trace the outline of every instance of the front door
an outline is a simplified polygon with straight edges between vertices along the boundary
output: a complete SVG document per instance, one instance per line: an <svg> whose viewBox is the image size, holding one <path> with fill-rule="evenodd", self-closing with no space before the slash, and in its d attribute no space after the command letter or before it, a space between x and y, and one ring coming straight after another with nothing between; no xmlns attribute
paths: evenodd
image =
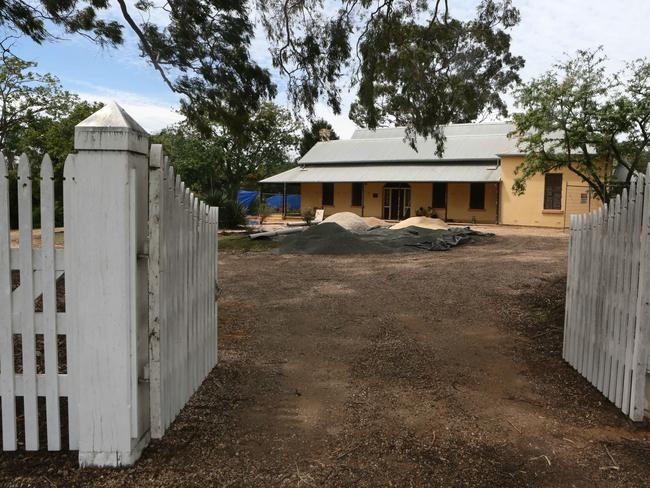
<svg viewBox="0 0 650 488"><path fill-rule="evenodd" d="M386 220L402 220L410 217L411 205L411 190L409 186L404 184L397 185L386 185L384 189L384 194L383 217Z"/></svg>

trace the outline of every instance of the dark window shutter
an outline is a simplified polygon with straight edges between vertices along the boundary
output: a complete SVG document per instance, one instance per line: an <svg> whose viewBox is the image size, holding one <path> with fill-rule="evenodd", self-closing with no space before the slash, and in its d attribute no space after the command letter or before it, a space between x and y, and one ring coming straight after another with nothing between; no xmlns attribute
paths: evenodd
<svg viewBox="0 0 650 488"><path fill-rule="evenodd" d="M433 190L432 207L435 209L439 209L446 208L447 192L447 183L433 183Z"/></svg>
<svg viewBox="0 0 650 488"><path fill-rule="evenodd" d="M330 206L334 205L334 183L322 183L322 206L328 205Z"/></svg>
<svg viewBox="0 0 650 488"><path fill-rule="evenodd" d="M485 183L470 183L470 209L476 209L476 210L485 208Z"/></svg>
<svg viewBox="0 0 650 488"><path fill-rule="evenodd" d="M363 206L363 183L352 183L352 201L351 206Z"/></svg>

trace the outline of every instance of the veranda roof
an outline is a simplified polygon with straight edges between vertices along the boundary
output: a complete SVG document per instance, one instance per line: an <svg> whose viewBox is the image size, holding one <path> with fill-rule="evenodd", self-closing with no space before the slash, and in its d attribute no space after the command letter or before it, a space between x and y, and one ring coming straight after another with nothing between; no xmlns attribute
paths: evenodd
<svg viewBox="0 0 650 488"><path fill-rule="evenodd" d="M262 180L261 183L321 183L330 182L335 183L344 182L348 183L357 182L488 182L500 182L500 167L493 163L473 164L456 164L427 164L361 165L338 165L324 166L308 165L297 167Z"/></svg>

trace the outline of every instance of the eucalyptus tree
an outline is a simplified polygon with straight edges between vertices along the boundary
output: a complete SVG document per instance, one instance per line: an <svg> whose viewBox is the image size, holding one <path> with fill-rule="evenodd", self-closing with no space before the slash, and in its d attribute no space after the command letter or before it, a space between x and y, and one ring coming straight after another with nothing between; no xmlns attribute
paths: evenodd
<svg viewBox="0 0 650 488"><path fill-rule="evenodd" d="M609 73L606 68L606 59L601 49L578 52L575 57L557 64L545 74L521 86L516 92L516 102L520 111L513 116L516 127L513 135L519 139L519 145L526 155L526 159L518 168L513 190L517 193L525 192L527 180L534 175L541 174L565 167L580 177L604 203L623 186L628 186L635 171L644 171L650 159L650 64L645 58L627 64L625 68L615 73Z"/></svg>
<svg viewBox="0 0 650 488"><path fill-rule="evenodd" d="M236 201L239 189L244 182L255 183L263 178L293 165L297 154L296 150L299 140L299 124L293 115L286 109L266 101L252 117L246 128L247 133L243 139L232 134L229 128L215 125L210 128L210 134L206 136L186 121L163 130L159 135L154 136L153 141L163 144L171 162L183 179L197 195L211 204L215 205L230 201Z"/></svg>
<svg viewBox="0 0 650 488"><path fill-rule="evenodd" d="M519 22L519 13L510 0L479 0L473 18L455 17L453 9L461 0L249 0L169 0L165 1L87 0L0 0L0 26L8 32L29 36L36 42L54 40L64 33L81 35L105 47L122 45L127 28L137 37L142 56L156 69L169 88L181 96L181 110L196 128L207 132L214 122L232 129L233 134L246 135L245 125L265 100L277 94L276 80L250 56L255 21L263 27L274 66L286 83L288 96L295 108L312 116L319 101L327 103L337 115L343 109L342 92L351 83L357 95L350 114L357 123L371 128L392 123L408 125L411 138L415 132L436 137L441 151L444 139L439 126L451 122L471 121L487 111L507 113L502 93L516 81L524 60L510 53L510 29Z"/></svg>

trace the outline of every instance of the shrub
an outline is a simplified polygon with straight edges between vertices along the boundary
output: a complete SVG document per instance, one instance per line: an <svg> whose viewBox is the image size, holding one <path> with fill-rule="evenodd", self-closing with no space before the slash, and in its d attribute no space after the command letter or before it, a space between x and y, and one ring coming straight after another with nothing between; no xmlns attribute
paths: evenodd
<svg viewBox="0 0 650 488"><path fill-rule="evenodd" d="M247 215L246 208L237 201L228 200L219 205L219 224L220 228L232 229L245 226L247 223Z"/></svg>
<svg viewBox="0 0 650 488"><path fill-rule="evenodd" d="M267 218L273 213L273 209L270 207L265 203L260 203L262 204L259 204L258 212L259 218L259 224L262 225Z"/></svg>
<svg viewBox="0 0 650 488"><path fill-rule="evenodd" d="M423 207L419 207L416 211L416 216L423 216L431 218L437 218L437 214L435 210L431 207L427 207L426 209Z"/></svg>
<svg viewBox="0 0 650 488"><path fill-rule="evenodd" d="M231 196L233 192L227 192L222 189L215 189L215 190L199 196L209 205L219 207L219 229L234 229L240 227L245 227L247 223L247 215L248 209Z"/></svg>
<svg viewBox="0 0 650 488"><path fill-rule="evenodd" d="M312 208L305 208L302 212L301 214L304 221L309 225L311 224L315 217L315 210Z"/></svg>

